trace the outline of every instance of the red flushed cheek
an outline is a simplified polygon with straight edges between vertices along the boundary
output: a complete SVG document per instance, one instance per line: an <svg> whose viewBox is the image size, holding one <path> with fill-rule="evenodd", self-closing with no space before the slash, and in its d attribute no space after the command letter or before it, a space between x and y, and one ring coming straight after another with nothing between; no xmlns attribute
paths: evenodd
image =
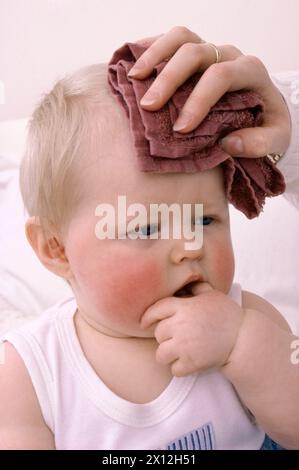
<svg viewBox="0 0 299 470"><path fill-rule="evenodd" d="M233 280L235 267L234 260L234 256L232 247L231 243L227 241L223 241L216 244L213 251L213 261L211 264L212 275L214 280L214 287L226 293L230 290L231 284Z"/></svg>
<svg viewBox="0 0 299 470"><path fill-rule="evenodd" d="M125 323L139 322L141 317L146 309L153 303L160 298L158 293L162 291L163 282L162 277L163 275L161 267L153 257L140 252L140 256L134 257L129 253L123 253L119 250L108 256L102 256L94 266L90 266L80 270L80 277L79 281L86 297L88 296L96 310L109 316L110 321Z"/></svg>
<svg viewBox="0 0 299 470"><path fill-rule="evenodd" d="M112 315L130 321L134 320L138 321L146 309L156 300L155 295L158 297L162 287L161 270L156 262L152 260L146 259L134 266L130 260L122 259L122 266L123 272L115 272L114 278L115 284L107 286L107 290L113 294L106 298L106 304Z"/></svg>

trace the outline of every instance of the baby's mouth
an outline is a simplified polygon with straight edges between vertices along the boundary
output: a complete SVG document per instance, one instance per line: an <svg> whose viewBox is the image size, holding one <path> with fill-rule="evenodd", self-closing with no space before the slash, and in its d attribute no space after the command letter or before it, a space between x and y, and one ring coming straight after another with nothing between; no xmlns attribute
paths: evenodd
<svg viewBox="0 0 299 470"><path fill-rule="evenodd" d="M194 281L187 284L175 292L173 295L176 297L184 298L189 297L193 297L194 295L192 290L193 288L197 283L197 281Z"/></svg>

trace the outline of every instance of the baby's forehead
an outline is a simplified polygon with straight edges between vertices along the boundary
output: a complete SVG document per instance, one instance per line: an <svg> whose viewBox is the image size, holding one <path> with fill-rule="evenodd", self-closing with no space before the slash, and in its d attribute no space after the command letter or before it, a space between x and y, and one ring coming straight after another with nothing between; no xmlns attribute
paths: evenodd
<svg viewBox="0 0 299 470"><path fill-rule="evenodd" d="M109 100L101 105L88 109L87 123L88 131L85 136L85 140L82 146L81 155L76 172L81 181L81 184L89 185L94 178L102 184L108 184L119 178L128 178L128 173L133 172L135 180L140 177L138 168L136 150L134 146L133 137L130 130L129 121L123 109L113 101Z"/></svg>
<svg viewBox="0 0 299 470"><path fill-rule="evenodd" d="M96 155L104 157L107 154L113 154L117 158L119 152L115 152L121 144L123 148L123 154L130 148L131 152L135 154L134 146L128 118L125 112L116 101L113 96L112 99L108 99L100 106L98 106L89 113L89 125L92 129L92 140L95 147Z"/></svg>
<svg viewBox="0 0 299 470"><path fill-rule="evenodd" d="M189 197L193 200L198 197L206 201L211 198L211 193L218 192L223 195L223 177L221 167L199 173L168 173L146 172L140 170L135 145L128 118L124 110L119 104L114 97L102 106L95 108L90 115L90 123L93 128L92 144L89 146L84 163L84 169L79 173L86 191L90 193L97 187L101 186L101 194L120 194L129 193L137 199L158 200L162 202L163 196L165 196L165 202L170 202L171 197L176 202L176 195L181 196L182 200Z"/></svg>
<svg viewBox="0 0 299 470"><path fill-rule="evenodd" d="M90 110L90 127L92 125L96 134L103 144L108 143L110 138L114 139L121 138L123 134L130 134L130 129L129 120L125 112L117 102L115 97L107 97L107 99L101 104L95 107Z"/></svg>

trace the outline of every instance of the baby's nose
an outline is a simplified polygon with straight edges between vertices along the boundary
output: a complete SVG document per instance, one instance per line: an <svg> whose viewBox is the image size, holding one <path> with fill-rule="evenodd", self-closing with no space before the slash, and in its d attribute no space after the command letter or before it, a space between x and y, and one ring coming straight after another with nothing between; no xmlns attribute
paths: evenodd
<svg viewBox="0 0 299 470"><path fill-rule="evenodd" d="M180 264L183 260L188 259L192 260L200 258L203 256L203 248L202 244L196 243L194 241L194 245L189 243L188 245L185 240L181 240L176 243L173 246L171 250L170 257L172 262L176 264ZM191 248L190 250L190 246L191 244ZM192 246L194 246L193 250Z"/></svg>

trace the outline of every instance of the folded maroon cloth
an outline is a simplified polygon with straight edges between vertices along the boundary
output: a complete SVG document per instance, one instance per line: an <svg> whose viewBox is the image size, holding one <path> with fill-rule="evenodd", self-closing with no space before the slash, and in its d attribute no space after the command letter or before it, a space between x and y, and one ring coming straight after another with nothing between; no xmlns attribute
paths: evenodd
<svg viewBox="0 0 299 470"><path fill-rule="evenodd" d="M208 115L196 129L186 134L175 132L172 128L184 104L200 77L198 73L189 78L160 110L153 112L142 109L139 103L142 97L165 66L165 61L156 66L151 76L143 80L129 78L127 74L135 62L147 48L135 43L128 43L115 51L108 67L108 81L115 95L128 116L141 171L158 172L193 172L206 170L221 164L224 171L225 186L228 200L249 218L256 217L262 209L266 196L275 196L281 194L285 189L284 177L268 157L258 158L233 158L220 147L218 142L227 134L240 128L257 126L262 123L263 101L256 93L248 91L226 93L211 109Z"/></svg>

